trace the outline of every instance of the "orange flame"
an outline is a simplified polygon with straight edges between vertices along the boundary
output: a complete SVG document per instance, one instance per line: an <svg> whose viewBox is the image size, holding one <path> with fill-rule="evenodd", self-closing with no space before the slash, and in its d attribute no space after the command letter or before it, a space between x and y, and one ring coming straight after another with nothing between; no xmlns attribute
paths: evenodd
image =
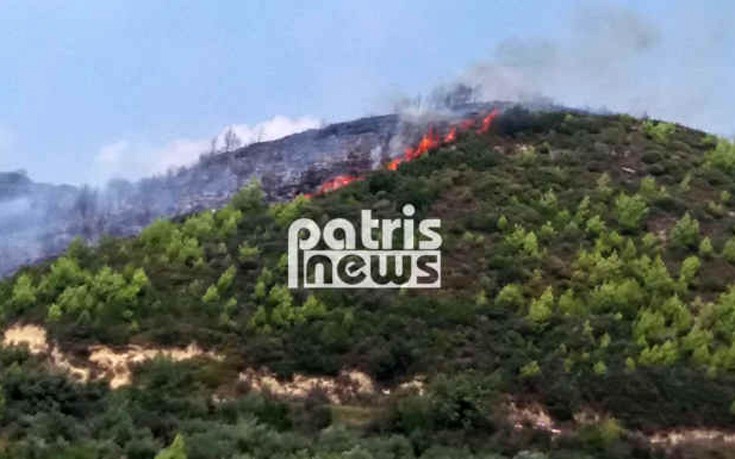
<svg viewBox="0 0 735 459"><path fill-rule="evenodd" d="M333 178L322 184L317 190L317 194L322 194L331 192L335 191L356 181L363 179L360 177L348 175L340 175Z"/></svg>
<svg viewBox="0 0 735 459"><path fill-rule="evenodd" d="M456 142L458 132L464 132L473 128L476 124L476 120L472 119L467 119L460 122L458 125L450 127L449 131L441 138L431 126L427 133L423 135L417 145L413 147L406 148L402 157L395 158L386 165L387 170L395 171L401 163L411 161L442 145L448 145ZM481 120L480 127L475 131L479 134L484 134L488 132L494 120L499 114L499 110L495 109Z"/></svg>
<svg viewBox="0 0 735 459"><path fill-rule="evenodd" d="M400 158L396 158L392 160L386 165L387 169L393 171L397 170L398 166L404 161Z"/></svg>
<svg viewBox="0 0 735 459"><path fill-rule="evenodd" d="M468 119L460 122L458 125L450 127L449 131L442 137L438 135L432 127L424 134L415 147L409 147L405 149L403 156L394 158L386 165L386 169L392 171L397 170L400 164L411 161L442 145L448 145L456 142L458 132L464 132L473 128L476 124L476 120L472 119ZM308 199L314 196L323 194L335 191L356 181L362 180L364 177L348 175L340 175L322 183L315 193L302 194ZM493 122L500 113L498 109L493 109L490 113L483 118L480 123L480 127L476 130L477 134L484 134L489 132Z"/></svg>
<svg viewBox="0 0 735 459"><path fill-rule="evenodd" d="M499 115L499 111L497 109L493 109L487 116L482 119L481 126L476 133L483 134L488 132L495 118Z"/></svg>
<svg viewBox="0 0 735 459"><path fill-rule="evenodd" d="M457 129L456 127L452 127L448 133L445 136L443 140L444 144L449 144L455 142L456 140Z"/></svg>
<svg viewBox="0 0 735 459"><path fill-rule="evenodd" d="M416 147L412 148L408 147L405 151L404 157L406 161L411 161L421 156L427 152L438 147L440 144L440 140L433 127L430 127L428 131L421 139Z"/></svg>

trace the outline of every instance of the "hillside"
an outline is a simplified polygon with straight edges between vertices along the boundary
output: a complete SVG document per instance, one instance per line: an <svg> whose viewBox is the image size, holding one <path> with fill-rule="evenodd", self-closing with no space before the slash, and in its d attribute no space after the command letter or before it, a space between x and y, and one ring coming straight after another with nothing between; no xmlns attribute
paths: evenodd
<svg viewBox="0 0 735 459"><path fill-rule="evenodd" d="M270 141L255 142L238 148L203 153L194 164L172 169L165 173L132 182L116 178L102 187L55 185L34 182L22 172L0 172L0 230L4 237L0 244L0 278L14 273L19 267L59 255L79 236L89 243L95 243L104 235L123 237L133 236L158 218L175 218L201 211L225 206L237 191L252 180L260 181L268 203L287 200L335 175L362 173L375 168L422 135L427 121L419 117L402 117L395 113L330 124L318 129L312 129ZM442 123L476 115L493 107L505 107L507 102L460 104L442 113ZM539 104L535 109L549 106Z"/></svg>
<svg viewBox="0 0 735 459"><path fill-rule="evenodd" d="M291 198L298 189L316 178L357 167L364 169L372 167L383 154L387 154L390 140L411 130L395 114L333 124L321 129L314 129L271 141L259 142L228 151L205 154L194 164L134 182L114 180L104 187L95 188L52 185L34 182L21 173L0 173L0 229L4 236L0 249L0 277L10 274L23 265L36 262L62 253L76 236L95 243L102 235L134 236L158 217L170 218L225 205L239 189L253 179L262 180L270 201ZM349 161L349 154L359 154L362 161Z"/></svg>
<svg viewBox="0 0 735 459"><path fill-rule="evenodd" d="M149 458L169 444L168 457L470 458L507 457L730 457L732 437L671 443L667 434L674 431L735 433L735 145L682 126L630 117L561 112L530 112L509 107L486 128L458 131L452 141L435 142L417 159L370 173L332 192L269 205L257 183L248 184L222 209L172 221L157 220L134 238L104 238L94 248L77 241L58 259L25 269L0 284L3 328L17 331L32 323L38 348L24 351L9 345L0 350L0 457L108 457ZM358 222L360 209L372 209L377 218L398 218L405 202L416 206L416 218L442 219L442 288L438 290L289 290L286 286L287 227L298 216L321 222L340 216ZM129 371L112 390L105 380ZM6 335L6 344L24 339Z"/></svg>

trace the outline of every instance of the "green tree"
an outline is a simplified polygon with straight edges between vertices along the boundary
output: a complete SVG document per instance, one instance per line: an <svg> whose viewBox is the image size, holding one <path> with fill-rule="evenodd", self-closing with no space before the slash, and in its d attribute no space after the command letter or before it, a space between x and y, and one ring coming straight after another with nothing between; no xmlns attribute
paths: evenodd
<svg viewBox="0 0 735 459"><path fill-rule="evenodd" d="M505 241L516 250L521 252L532 258L538 258L540 255L538 239L533 231L526 231L522 226L516 226L513 232L509 234L505 237Z"/></svg>
<svg viewBox="0 0 735 459"><path fill-rule="evenodd" d="M735 237L731 237L733 238L728 239L723 248L722 254L725 259L729 262L735 264Z"/></svg>
<svg viewBox="0 0 735 459"><path fill-rule="evenodd" d="M522 288L517 284L508 284L501 289L496 298L496 303L498 306L516 309L522 307L525 301Z"/></svg>
<svg viewBox="0 0 735 459"><path fill-rule="evenodd" d="M640 183L639 192L643 197L650 201L656 199L660 194L656 184L655 178L651 176L647 176L642 179Z"/></svg>
<svg viewBox="0 0 735 459"><path fill-rule="evenodd" d="M693 322L692 314L689 309L680 299L676 294L666 300L661 306L660 308L665 315L672 328L679 332L684 332L690 330Z"/></svg>
<svg viewBox="0 0 735 459"><path fill-rule="evenodd" d="M221 298L218 290L216 285L211 285L207 290L203 296L202 299L203 302L210 305L219 302L220 298Z"/></svg>
<svg viewBox="0 0 735 459"><path fill-rule="evenodd" d="M679 355L677 344L672 340L667 340L662 344L644 348L641 353L639 359L639 364L649 366L654 365L669 366L673 365L678 359Z"/></svg>
<svg viewBox="0 0 735 459"><path fill-rule="evenodd" d="M668 269L660 255L651 262L643 267L642 271L643 283L645 288L654 293L661 295L665 295L669 294L674 290L675 284L669 273Z"/></svg>
<svg viewBox="0 0 735 459"><path fill-rule="evenodd" d="M699 254L704 258L710 258L714 251L710 238L707 236L701 240L699 247Z"/></svg>
<svg viewBox="0 0 735 459"><path fill-rule="evenodd" d="M15 309L21 311L31 307L36 303L36 289L34 288L32 278L27 274L21 274L16 280L13 286L12 293L11 302Z"/></svg>
<svg viewBox="0 0 735 459"><path fill-rule="evenodd" d="M638 229L649 210L645 200L638 195L629 196L625 194L621 194L616 198L615 207L616 217L620 225L624 228L630 230L634 230Z"/></svg>
<svg viewBox="0 0 735 459"><path fill-rule="evenodd" d="M684 216L677 222L671 230L669 235L671 240L674 245L685 248L696 247L699 237L699 223L696 219L692 218L688 211Z"/></svg>
<svg viewBox="0 0 735 459"><path fill-rule="evenodd" d="M604 199L610 197L613 191L612 187L610 186L612 182L609 174L606 172L600 176L596 182L597 187L597 191L601 194Z"/></svg>
<svg viewBox="0 0 735 459"><path fill-rule="evenodd" d="M546 193L543 194L540 200L541 205L546 208L550 210L556 210L558 203L558 199L556 195L553 190L549 189Z"/></svg>
<svg viewBox="0 0 735 459"><path fill-rule="evenodd" d="M541 373L541 369L537 361L534 360L521 367L520 372L520 377L524 379L535 377Z"/></svg>
<svg viewBox="0 0 735 459"><path fill-rule="evenodd" d="M187 455L185 442L184 438L181 434L177 434L170 446L164 449L158 453L155 457L155 459L187 459Z"/></svg>
<svg viewBox="0 0 735 459"><path fill-rule="evenodd" d="M497 224L497 228L501 231L505 231L508 227L508 221L505 215L501 215L498 219Z"/></svg>
<svg viewBox="0 0 735 459"><path fill-rule="evenodd" d="M260 253L260 249L257 247L252 247L246 242L242 242L238 248L238 258L240 262L244 263L251 262L257 258Z"/></svg>
<svg viewBox="0 0 735 459"><path fill-rule="evenodd" d="M327 311L326 305L321 301L313 295L309 295L299 311L303 318L307 320L323 318L326 315Z"/></svg>
<svg viewBox="0 0 735 459"><path fill-rule="evenodd" d="M231 203L234 209L240 210L245 215L253 215L263 211L266 209L265 197L259 182L257 180L253 180L232 197Z"/></svg>
<svg viewBox="0 0 735 459"><path fill-rule="evenodd" d="M680 191L685 193L690 191L691 187L691 183L692 177L691 173L687 173L684 177L679 184L679 187Z"/></svg>
<svg viewBox="0 0 735 459"><path fill-rule="evenodd" d="M61 308L58 304L55 303L50 306L49 307L47 313L47 319L51 322L55 322L61 319L63 312Z"/></svg>
<svg viewBox="0 0 735 459"><path fill-rule="evenodd" d="M589 196L585 195L578 205L575 215L575 219L578 223L582 224L590 217L590 213L591 201Z"/></svg>
<svg viewBox="0 0 735 459"><path fill-rule="evenodd" d="M293 306L293 298L289 289L283 285L275 285L270 291L268 295L268 303L272 305L271 316L271 323L277 327L287 327L293 324L298 318Z"/></svg>
<svg viewBox="0 0 735 459"><path fill-rule="evenodd" d="M644 309L638 313L637 321L633 324L633 336L639 345L645 345L650 342L659 342L665 339L667 335L666 319L663 313L650 309Z"/></svg>
<svg viewBox="0 0 735 459"><path fill-rule="evenodd" d="M224 239L233 236L236 232L243 215L242 211L237 209L231 204L226 206L215 213L214 216L217 228L217 236Z"/></svg>
<svg viewBox="0 0 735 459"><path fill-rule="evenodd" d="M643 131L651 138L657 142L663 144L668 143L670 137L676 130L676 126L673 124L665 122L654 122L650 120L646 120L643 124Z"/></svg>
<svg viewBox="0 0 735 459"><path fill-rule="evenodd" d="M570 288L565 291L559 298L558 303L559 310L564 314L569 315L583 315L583 308L582 303L576 296L574 290Z"/></svg>
<svg viewBox="0 0 735 459"><path fill-rule="evenodd" d="M286 227L300 216L304 207L308 204L309 200L302 195L298 195L289 202L276 204L271 207L271 214L278 224L282 227Z"/></svg>
<svg viewBox="0 0 735 459"><path fill-rule="evenodd" d="M691 352L693 361L700 365L706 365L710 362L711 356L709 351L714 339L714 334L709 330L705 329L698 325L694 325L682 340L682 348L686 351Z"/></svg>
<svg viewBox="0 0 735 459"><path fill-rule="evenodd" d="M551 317L554 303L554 297L552 287L547 287L540 297L532 301L529 309L528 318L531 321L537 324L545 323Z"/></svg>
<svg viewBox="0 0 735 459"><path fill-rule="evenodd" d="M586 221L586 231L594 235L599 235L603 233L606 228L604 220L598 215L595 215Z"/></svg>
<svg viewBox="0 0 735 459"><path fill-rule="evenodd" d="M707 164L720 170L727 173L731 173L735 172L735 143L729 141L725 139L719 139L715 148L706 154L706 158Z"/></svg>
<svg viewBox="0 0 735 459"><path fill-rule="evenodd" d="M170 221L162 219L159 219L143 229L138 239L146 249L153 250L163 250L174 236L175 231L177 231L175 225Z"/></svg>
<svg viewBox="0 0 735 459"><path fill-rule="evenodd" d="M218 280L216 285L218 290L220 294L225 293L232 286L236 273L236 269L234 266L230 266L227 270L225 270Z"/></svg>
<svg viewBox="0 0 735 459"><path fill-rule="evenodd" d="M696 256L690 256L685 259L682 263L680 270L680 281L684 282L685 284L689 284L696 276L700 268L701 264L700 259Z"/></svg>
<svg viewBox="0 0 735 459"><path fill-rule="evenodd" d="M89 273L82 269L77 260L68 256L62 256L53 263L49 272L42 279L39 286L39 290L45 295L49 297L55 297L67 287L81 284L88 278Z"/></svg>
<svg viewBox="0 0 735 459"><path fill-rule="evenodd" d="M215 234L215 225L213 212L205 211L188 218L184 223L181 228L183 232L186 236L197 238L199 240L204 240L213 237Z"/></svg>

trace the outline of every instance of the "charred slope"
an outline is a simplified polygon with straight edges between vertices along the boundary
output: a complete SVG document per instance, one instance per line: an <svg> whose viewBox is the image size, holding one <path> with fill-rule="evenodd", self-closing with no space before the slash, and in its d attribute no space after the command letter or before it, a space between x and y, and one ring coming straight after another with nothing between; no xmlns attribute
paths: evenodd
<svg viewBox="0 0 735 459"><path fill-rule="evenodd" d="M272 202L286 200L301 192L311 192L329 178L342 174L357 175L374 168L400 153L404 147L419 138L430 122L441 125L466 117L472 117L496 107L508 107L506 103L466 105L451 112L429 118L407 120L396 115L374 116L307 131L273 141L256 143L233 151L202 157L196 164L165 175L144 179L136 183L113 181L104 190L34 183L22 173L0 173L0 277L14 272L18 267L57 255L77 236L94 243L104 235L127 236L138 234L144 227L160 217L174 217L223 206L241 188L253 179L258 179L262 184L268 200Z"/></svg>
<svg viewBox="0 0 735 459"><path fill-rule="evenodd" d="M316 130L311 130L274 141L253 144L232 152L202 158L197 164L166 175L142 180L136 184L116 180L103 190L33 183L23 172L0 173L0 275L11 273L20 266L58 254L77 236L93 242L105 234L120 236L133 235L157 218L184 215L210 208L217 208L227 203L235 192L254 178L263 182L270 201L288 199L298 192L312 188L333 175L367 170L374 167L394 149L399 151L400 135L411 133L412 129L402 124L395 114L335 124Z"/></svg>

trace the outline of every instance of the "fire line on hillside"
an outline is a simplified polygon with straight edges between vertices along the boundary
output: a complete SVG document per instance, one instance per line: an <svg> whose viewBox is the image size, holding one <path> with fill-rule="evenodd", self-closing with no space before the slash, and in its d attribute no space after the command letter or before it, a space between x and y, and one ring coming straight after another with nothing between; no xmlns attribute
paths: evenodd
<svg viewBox="0 0 735 459"><path fill-rule="evenodd" d="M403 155L392 160L386 165L386 169L393 171L397 170L400 164L410 162L439 147L448 145L456 142L458 133L466 132L472 129L478 124L478 120L474 119L468 119L450 127L447 133L441 137L431 125L428 130L421 138L415 147L410 147L406 148ZM340 175L326 181L320 185L314 193L309 193L303 194L304 197L310 198L316 195L321 195L335 191L354 182L363 180L364 176L346 175ZM498 109L494 109L488 114L479 120L479 127L475 130L479 134L484 134L488 132L491 127L493 122L500 113Z"/></svg>

